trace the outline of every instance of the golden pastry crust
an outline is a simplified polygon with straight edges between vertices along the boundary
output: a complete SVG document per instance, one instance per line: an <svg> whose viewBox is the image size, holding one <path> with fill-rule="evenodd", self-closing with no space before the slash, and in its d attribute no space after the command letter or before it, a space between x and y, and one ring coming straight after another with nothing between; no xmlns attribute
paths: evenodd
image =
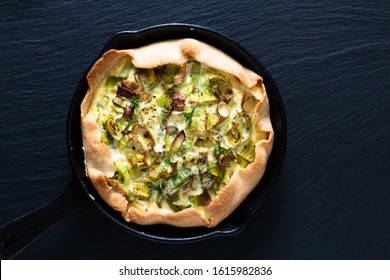
<svg viewBox="0 0 390 280"><path fill-rule="evenodd" d="M112 207L121 212L123 217L126 221L144 225L159 224L168 224L180 227L187 227L202 226L213 227L230 215L255 187L263 176L268 158L272 149L274 134L270 119L268 98L261 77L252 71L245 68L233 59L217 49L202 42L192 39L175 40L160 42L136 49L122 50L109 50L96 62L88 74L87 78L89 89L81 105L81 122L85 160L86 173L102 198ZM169 64L183 64L190 60L194 60L213 68L233 75L249 88L258 88L252 92L258 101L253 113L257 129L265 134L265 138L258 140L255 144L255 160L245 168L240 168L234 172L228 184L220 189L209 205L195 208L187 208L177 212L168 212L164 210L142 211L133 207L128 207L128 201L122 192L108 185L106 179L114 174L115 166L111 158L111 152L109 146L101 142L101 132L96 121L97 117L90 108L94 93L97 88L109 70L124 56L129 56L136 68L154 68Z"/></svg>

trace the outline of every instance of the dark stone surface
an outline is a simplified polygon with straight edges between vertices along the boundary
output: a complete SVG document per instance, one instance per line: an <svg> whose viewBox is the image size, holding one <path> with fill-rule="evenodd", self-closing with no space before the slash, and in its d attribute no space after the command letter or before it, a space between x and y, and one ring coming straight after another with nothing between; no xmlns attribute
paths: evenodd
<svg viewBox="0 0 390 280"><path fill-rule="evenodd" d="M389 123L390 117L390 5L385 1L372 1L368 3L329 1L312 4L300 1L256 3L252 1L197 1L190 4L171 0L158 3L154 1L20 1L2 0L0 4L0 86L1 90L0 125L1 172L0 177L0 223L3 224L57 197L66 186L72 174L68 159L66 137L66 122L69 105L81 75L99 53L106 41L118 31L139 29L158 24L176 22L198 24L225 34L240 44L265 65L277 84L284 102L288 123L288 141L286 159L279 178L264 204L251 218L246 228L237 235L187 244L163 244L136 237L116 226L93 206L64 218L51 227L16 258L23 259L295 259L390 259L390 147Z"/></svg>

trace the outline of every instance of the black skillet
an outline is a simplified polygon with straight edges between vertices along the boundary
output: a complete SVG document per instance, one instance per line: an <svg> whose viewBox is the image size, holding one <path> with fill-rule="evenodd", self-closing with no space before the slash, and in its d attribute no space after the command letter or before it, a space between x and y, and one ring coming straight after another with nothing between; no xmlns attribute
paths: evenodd
<svg viewBox="0 0 390 280"><path fill-rule="evenodd" d="M261 64L244 49L230 39L212 30L198 26L185 24L169 24L156 26L138 31L129 31L121 32L113 36L104 47L99 57L106 51L110 49L120 49L135 48L158 41L183 38L194 38L214 46L231 56L247 68L251 69L262 76L269 96L271 119L275 133L274 146L267 165L265 173L259 184L235 211L227 218L214 228L197 227L193 228L178 228L166 225L142 226L124 221L119 213L111 208L100 198L89 179L85 176L80 124L80 105L86 93L88 87L85 77L93 63L87 70L77 86L69 111L67 127L68 152L73 172L73 176L67 188L57 199L0 227L0 238L2 245L0 255L1 259L12 258L35 239L47 228L66 215L81 209L91 202L116 224L133 234L140 237L161 242L188 242L237 233L244 228L250 216L261 204L267 191L274 183L281 168L286 148L286 120L282 102L277 88L265 67Z"/></svg>

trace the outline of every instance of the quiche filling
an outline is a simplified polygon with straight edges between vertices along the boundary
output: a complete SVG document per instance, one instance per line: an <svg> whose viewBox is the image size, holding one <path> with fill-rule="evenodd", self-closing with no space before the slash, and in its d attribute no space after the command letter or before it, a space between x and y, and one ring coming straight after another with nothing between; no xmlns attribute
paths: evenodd
<svg viewBox="0 0 390 280"><path fill-rule="evenodd" d="M125 196L128 201L128 207L134 207L142 211L154 211L178 212L188 208L200 208L208 205L222 188L228 184L233 173L240 169L245 168L255 160L255 143L262 139L268 139L269 133L258 128L253 112L259 100L255 97L261 95L262 88L256 86L249 89L235 76L191 60L181 65L170 64L150 69L135 68L130 56L125 56L108 71L94 92L89 112L95 116L101 132L101 142L106 144L111 152L111 157L116 169L113 176L104 178L108 185Z"/></svg>

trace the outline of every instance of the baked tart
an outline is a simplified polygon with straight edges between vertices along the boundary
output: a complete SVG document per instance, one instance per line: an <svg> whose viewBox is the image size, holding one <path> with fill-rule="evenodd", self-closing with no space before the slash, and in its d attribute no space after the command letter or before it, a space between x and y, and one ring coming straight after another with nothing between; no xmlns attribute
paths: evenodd
<svg viewBox="0 0 390 280"><path fill-rule="evenodd" d="M214 227L233 212L262 179L273 144L274 134L270 118L268 97L261 77L216 48L194 39L180 39L159 42L133 49L107 51L93 66L87 76L89 89L81 105L81 122L86 173L101 197L113 208L120 212L126 221L143 225L166 224L181 227L192 227L199 226Z"/></svg>

